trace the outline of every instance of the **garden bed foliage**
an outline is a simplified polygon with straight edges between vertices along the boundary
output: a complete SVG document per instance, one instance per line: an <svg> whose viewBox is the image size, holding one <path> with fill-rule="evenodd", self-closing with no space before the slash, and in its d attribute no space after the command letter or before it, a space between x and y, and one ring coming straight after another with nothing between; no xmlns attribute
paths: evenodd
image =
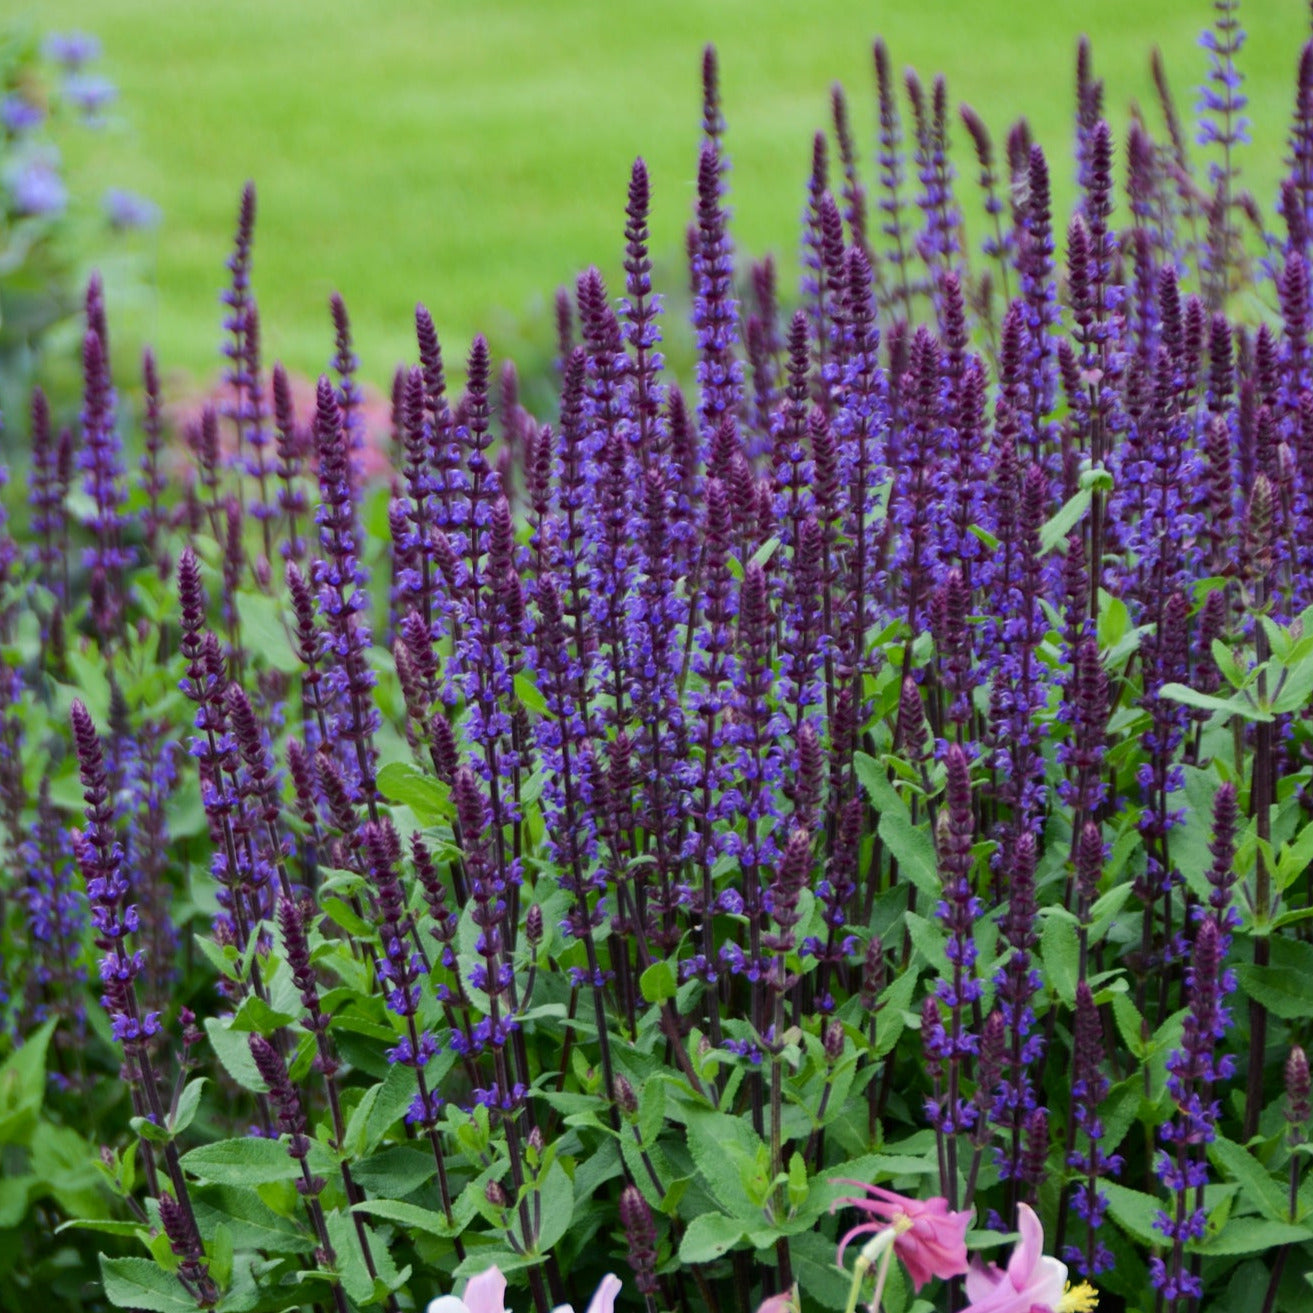
<svg viewBox="0 0 1313 1313"><path fill-rule="evenodd" d="M177 479L154 360L147 356L133 441L100 283L87 290L82 411L65 426L37 390L26 422L32 474L0 538L0 984L0 1304L159 1310L414 1309L496 1265L539 1313L622 1274L621 1308L739 1310L797 1285L809 1307L844 1308L850 1281L834 1260L857 1180L975 1214L968 1244L987 1254L1030 1219L1107 1310L1313 1309L1307 1036L1313 1012L1313 340L1313 43L1293 52L1289 170L1273 212L1243 192L1243 36L1233 0L1218 0L1197 124L1187 128L1156 56L1159 102L1113 139L1091 50L1078 47L1073 143L1035 142L1023 121L997 133L874 44L875 169L841 90L803 189L803 286L783 292L770 261L736 267L729 226L732 184L714 51L708 50L690 263L696 378L669 378L648 243L649 181L636 160L625 206L623 290L587 270L559 299L559 410L535 417L518 404L516 372L474 339L462 389L449 389L433 320L418 307L416 362L397 370L388 433L365 426L347 308L332 301L333 356L308 410L262 356L252 260L257 195L243 192L225 299L226 393L185 431L190 476ZM1076 166L1080 199L1065 221L1049 211L1050 170ZM928 1306L894 1266L882 1296L892 1313ZM391 456L383 478L360 476L369 443Z"/></svg>

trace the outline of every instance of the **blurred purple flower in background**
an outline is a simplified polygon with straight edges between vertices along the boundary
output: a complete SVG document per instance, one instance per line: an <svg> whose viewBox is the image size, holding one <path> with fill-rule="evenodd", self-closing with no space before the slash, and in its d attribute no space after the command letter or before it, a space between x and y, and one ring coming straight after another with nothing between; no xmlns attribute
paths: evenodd
<svg viewBox="0 0 1313 1313"><path fill-rule="evenodd" d="M112 82L102 76L80 73L73 73L64 78L61 91L68 102L80 111L85 126L101 126L104 121L101 113L117 98L118 89Z"/></svg>
<svg viewBox="0 0 1313 1313"><path fill-rule="evenodd" d="M65 33L52 33L47 36L42 47L45 56L71 72L80 68L85 64L99 57L101 50L100 40L92 34L74 31Z"/></svg>
<svg viewBox="0 0 1313 1313"><path fill-rule="evenodd" d="M56 158L48 154L29 158L18 163L6 180L13 210L21 216L48 216L62 213L67 203L67 190L58 172Z"/></svg>
<svg viewBox="0 0 1313 1313"><path fill-rule="evenodd" d="M16 136L40 126L46 118L45 108L31 102L20 95L11 93L0 102L0 123L8 133Z"/></svg>
<svg viewBox="0 0 1313 1313"><path fill-rule="evenodd" d="M110 188L104 194L102 201L103 211L111 227L118 231L125 231L152 228L158 224L161 214L160 207L148 198L134 192L120 188Z"/></svg>

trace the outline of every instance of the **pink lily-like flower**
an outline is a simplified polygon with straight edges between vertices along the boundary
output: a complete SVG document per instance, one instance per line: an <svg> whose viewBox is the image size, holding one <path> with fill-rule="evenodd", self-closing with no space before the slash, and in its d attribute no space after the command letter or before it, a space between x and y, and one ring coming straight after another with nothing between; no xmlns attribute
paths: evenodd
<svg viewBox="0 0 1313 1313"><path fill-rule="evenodd" d="M767 1298L758 1306L756 1313L801 1313L796 1284L791 1289L777 1293Z"/></svg>
<svg viewBox="0 0 1313 1313"><path fill-rule="evenodd" d="M864 1191L864 1197L848 1197L838 1200L834 1206L849 1205L871 1216L873 1220L861 1223L845 1234L841 1242L836 1261L842 1267L844 1251L854 1239L892 1228L894 1253L906 1269L916 1291L934 1277L947 1278L965 1273L969 1270L964 1236L973 1215L968 1211L950 1211L947 1200L939 1196L923 1201L904 1196L877 1186L844 1180Z"/></svg>
<svg viewBox="0 0 1313 1313"><path fill-rule="evenodd" d="M425 1313L508 1313L505 1307L506 1278L495 1265L468 1280L463 1297L444 1295L430 1301ZM587 1313L614 1313L614 1304L622 1284L618 1277L609 1274L603 1278L588 1305ZM570 1305L562 1305L552 1313L574 1313Z"/></svg>
<svg viewBox="0 0 1313 1313"><path fill-rule="evenodd" d="M1024 1203L1018 1205L1018 1227L1021 1237L1004 1270L993 1264L973 1264L966 1277L966 1292L970 1303L963 1313L1089 1313L1098 1302L1093 1286L1083 1283L1073 1288L1068 1287L1066 1265L1057 1259L1043 1254L1043 1232L1041 1223L1031 1208Z"/></svg>

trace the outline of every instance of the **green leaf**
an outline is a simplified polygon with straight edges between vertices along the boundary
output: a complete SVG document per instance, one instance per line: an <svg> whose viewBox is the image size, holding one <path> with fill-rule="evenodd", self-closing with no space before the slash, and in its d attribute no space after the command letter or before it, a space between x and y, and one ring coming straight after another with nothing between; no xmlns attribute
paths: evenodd
<svg viewBox="0 0 1313 1313"><path fill-rule="evenodd" d="M518 701L528 710L540 716L546 716L550 713L547 701L528 673L521 671L515 675L513 682L514 693Z"/></svg>
<svg viewBox="0 0 1313 1313"><path fill-rule="evenodd" d="M765 1151L764 1144L745 1120L717 1112L700 1112L688 1118L687 1127L687 1144L704 1186L727 1211L744 1219L747 1227L761 1224L761 1209L745 1188L742 1169L756 1162Z"/></svg>
<svg viewBox="0 0 1313 1313"><path fill-rule="evenodd" d="M375 1087L376 1097L369 1112L362 1153L371 1153L383 1139L387 1132L408 1109L417 1091L417 1082L414 1069L394 1063L383 1082ZM437 1087L455 1061L455 1054L448 1050L431 1063L428 1070L431 1085Z"/></svg>
<svg viewBox="0 0 1313 1313"><path fill-rule="evenodd" d="M1196 1251L1206 1255L1241 1255L1275 1249L1283 1245L1300 1244L1313 1238L1313 1229L1305 1226L1247 1216L1230 1218L1216 1236L1195 1247Z"/></svg>
<svg viewBox="0 0 1313 1313"><path fill-rule="evenodd" d="M540 1185L542 1223L534 1248L535 1252L542 1254L549 1253L568 1229L573 1215L574 1195L572 1182L559 1162L553 1162Z"/></svg>
<svg viewBox="0 0 1313 1313"><path fill-rule="evenodd" d="M25 1141L34 1127L44 1101L46 1053L57 1022L53 1018L38 1029L0 1065L0 1145Z"/></svg>
<svg viewBox="0 0 1313 1313"><path fill-rule="evenodd" d="M1212 639L1211 652L1215 663L1233 688L1239 689L1248 682L1249 674L1230 647L1220 638Z"/></svg>
<svg viewBox="0 0 1313 1313"><path fill-rule="evenodd" d="M235 596L243 646L247 651L255 654L274 669L287 674L297 674L303 666L292 647L283 619L284 607L279 601L265 594L251 591L239 590Z"/></svg>
<svg viewBox="0 0 1313 1313"><path fill-rule="evenodd" d="M0 1179L0 1231L17 1227L27 1212L29 1194L39 1185L39 1178L34 1174L12 1174ZM123 1223L128 1229L129 1234L136 1228L136 1223ZM88 1225L93 1228L100 1223L93 1219L88 1221ZM78 1223L67 1223L64 1225L75 1225Z"/></svg>
<svg viewBox="0 0 1313 1313"><path fill-rule="evenodd" d="M750 559L749 564L764 567L772 558L782 543L779 537L772 537L765 542L755 551Z"/></svg>
<svg viewBox="0 0 1313 1313"><path fill-rule="evenodd" d="M1162 1202L1154 1197L1110 1181L1101 1181L1099 1188L1106 1193L1110 1212L1114 1219L1131 1238L1148 1245L1158 1245L1162 1243L1162 1234L1153 1227L1154 1220L1163 1210Z"/></svg>
<svg viewBox="0 0 1313 1313"><path fill-rule="evenodd" d="M455 814L448 787L435 777L408 762L394 761L386 764L378 771L377 786L381 794L390 802L409 806L423 826L431 826L453 818Z"/></svg>
<svg viewBox="0 0 1313 1313"><path fill-rule="evenodd" d="M1114 1017L1119 1031L1131 1054L1138 1059L1143 1059L1147 1052L1147 1045L1143 1030L1143 1017L1127 995L1119 995L1114 997L1112 1004Z"/></svg>
<svg viewBox="0 0 1313 1313"><path fill-rule="evenodd" d="M1278 883L1283 889L1313 861L1313 823L1306 823L1300 829L1297 837L1283 845L1278 855L1278 862L1276 875Z"/></svg>
<svg viewBox="0 0 1313 1313"><path fill-rule="evenodd" d="M650 1077L642 1082L637 1123L637 1132L643 1143L648 1146L655 1144L664 1125L666 1100L665 1095L666 1080L655 1077Z"/></svg>
<svg viewBox="0 0 1313 1313"><path fill-rule="evenodd" d="M898 859L901 872L921 891L931 898L939 898L941 891L937 862L932 840L926 828L913 825L907 806L888 780L883 767L870 755L858 752L854 756L854 765L858 778L879 815L878 833L892 855Z"/></svg>
<svg viewBox="0 0 1313 1313"><path fill-rule="evenodd" d="M183 1155L181 1161L187 1171L201 1180L222 1185L249 1185L296 1179L301 1175L298 1163L289 1155L286 1145L274 1140L240 1137L201 1146Z"/></svg>
<svg viewBox="0 0 1313 1313"><path fill-rule="evenodd" d="M678 987L676 976L673 968L667 960L661 960L654 963L642 972L640 979L640 990L645 1001L649 1003L657 1003L676 996Z"/></svg>
<svg viewBox="0 0 1313 1313"><path fill-rule="evenodd" d="M1097 634L1100 648L1106 651L1115 648L1131 629L1129 611L1123 600L1100 590L1100 605Z"/></svg>
<svg viewBox="0 0 1313 1313"><path fill-rule="evenodd" d="M1242 1146L1223 1137L1219 1137L1207 1147L1209 1157L1240 1185L1248 1201L1263 1212L1267 1219L1285 1223L1289 1218L1289 1201L1286 1188L1273 1179L1252 1154Z"/></svg>
<svg viewBox="0 0 1313 1313"><path fill-rule="evenodd" d="M296 1020L297 1014L276 1010L256 994L251 994L243 1002L228 1024L232 1031L258 1034L266 1038Z"/></svg>
<svg viewBox="0 0 1313 1313"><path fill-rule="evenodd" d="M946 953L947 935L940 925L916 913L908 912L903 919L912 944L929 965L943 978L950 978L953 972Z"/></svg>
<svg viewBox="0 0 1313 1313"><path fill-rule="evenodd" d="M226 1224L221 1223L216 1227L212 1246L209 1252L210 1273L221 1289L228 1285L232 1277L234 1249L232 1233Z"/></svg>
<svg viewBox="0 0 1313 1313"><path fill-rule="evenodd" d="M1203 710L1239 716L1250 721L1269 722L1273 719L1271 713L1239 698L1225 699L1201 692L1183 684L1171 682L1161 686L1158 691L1161 697Z"/></svg>
<svg viewBox="0 0 1313 1313"><path fill-rule="evenodd" d="M1287 1020L1306 1020L1313 1012L1313 978L1295 967L1277 966L1258 966L1251 963L1238 963L1234 970L1242 991L1272 1014Z"/></svg>
<svg viewBox="0 0 1313 1313"><path fill-rule="evenodd" d="M154 1313L195 1313L197 1303L175 1276L164 1271L152 1260L138 1257L110 1258L102 1254L99 1258L105 1297L117 1307Z"/></svg>
<svg viewBox="0 0 1313 1313"><path fill-rule="evenodd" d="M1062 1002L1069 1007L1074 1006L1079 962L1079 939L1076 923L1058 909L1055 915L1052 910L1046 917L1041 939L1041 951L1045 969L1045 977L1053 986Z"/></svg>
<svg viewBox="0 0 1313 1313"><path fill-rule="evenodd" d="M805 1307L817 1306L830 1310L843 1310L846 1306L850 1277L835 1266L835 1244L830 1238L815 1232L807 1232L790 1238L790 1251L795 1277L801 1291L805 1292ZM884 1308L893 1313L893 1307L886 1298Z"/></svg>
<svg viewBox="0 0 1313 1313"><path fill-rule="evenodd" d="M353 1220L349 1214L340 1210L334 1210L326 1215L327 1229L337 1257L337 1271L346 1294L358 1305L371 1302L374 1292L374 1282L364 1261L359 1238ZM376 1264L386 1249L376 1244L366 1227L365 1229Z"/></svg>
<svg viewBox="0 0 1313 1313"><path fill-rule="evenodd" d="M810 1190L805 1161L800 1153L795 1150L790 1159L788 1173L788 1197L791 1210L799 1209L806 1201Z"/></svg>
<svg viewBox="0 0 1313 1313"><path fill-rule="evenodd" d="M261 1249L274 1254L303 1252L312 1242L310 1236L293 1221L274 1212L259 1196L252 1187L213 1187L205 1192L205 1199L193 1199L193 1206L202 1235L206 1240L215 1235L221 1225L232 1235L234 1247L239 1250Z"/></svg>
<svg viewBox="0 0 1313 1313"><path fill-rule="evenodd" d="M404 1227L443 1238L451 1238L461 1233L465 1226L459 1217L454 1217L450 1225L442 1212L395 1200L380 1199L365 1201L354 1206L354 1210L397 1223Z"/></svg>
<svg viewBox="0 0 1313 1313"><path fill-rule="evenodd" d="M108 668L102 660L96 659L71 644L64 655L76 694L84 703L99 728L103 728L109 719L110 689L106 672Z"/></svg>
<svg viewBox="0 0 1313 1313"><path fill-rule="evenodd" d="M436 1169L432 1153L407 1145L397 1145L386 1149L359 1163L354 1169L355 1179L367 1190L395 1197L410 1194L434 1178Z"/></svg>
<svg viewBox="0 0 1313 1313"><path fill-rule="evenodd" d="M1085 514L1092 502L1092 491L1086 487L1078 491L1041 527L1040 536L1041 554L1047 554L1063 541Z"/></svg>
<svg viewBox="0 0 1313 1313"><path fill-rule="evenodd" d="M213 1017L205 1019L204 1026L215 1054L226 1071L242 1088L250 1092L262 1093L266 1090L250 1052L247 1033L231 1029L221 1021Z"/></svg>
<svg viewBox="0 0 1313 1313"><path fill-rule="evenodd" d="M717 1213L704 1213L695 1217L689 1224L679 1247L679 1257L682 1263L706 1263L721 1257L742 1241L747 1229L743 1222Z"/></svg>
<svg viewBox="0 0 1313 1313"><path fill-rule="evenodd" d="M174 1137L186 1130L194 1119L207 1078L201 1077L188 1082L184 1087L179 1097L176 1110L169 1118L169 1130Z"/></svg>
<svg viewBox="0 0 1313 1313"><path fill-rule="evenodd" d="M119 1236L133 1236L139 1233L144 1237L148 1234L145 1224L133 1220L115 1219L91 1219L79 1218L66 1221L55 1228L54 1234L60 1234L65 1231L74 1229ZM7 1180L0 1183L0 1198L3 1198L3 1190L11 1183ZM17 1224L0 1221L0 1227ZM12 1178L18 1181L26 1180L30 1181L36 1178Z"/></svg>

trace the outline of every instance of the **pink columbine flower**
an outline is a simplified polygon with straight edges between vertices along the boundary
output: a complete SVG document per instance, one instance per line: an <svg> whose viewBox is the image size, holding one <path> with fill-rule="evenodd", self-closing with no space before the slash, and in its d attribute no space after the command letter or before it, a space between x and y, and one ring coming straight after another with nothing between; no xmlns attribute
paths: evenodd
<svg viewBox="0 0 1313 1313"><path fill-rule="evenodd" d="M1021 1237L1004 1270L995 1265L973 1264L966 1278L966 1292L970 1303L963 1313L1088 1313L1096 1307L1097 1296L1092 1286L1085 1283L1068 1288L1066 1265L1057 1259L1043 1254L1043 1233L1040 1221L1031 1208L1024 1203L1018 1205L1018 1227Z"/></svg>
<svg viewBox="0 0 1313 1313"><path fill-rule="evenodd" d="M452 1295L441 1296L430 1301L425 1313L507 1313L505 1306L506 1278L495 1265L468 1280L463 1297ZM588 1305L587 1313L614 1313L614 1304L622 1284L618 1277L609 1274L603 1278ZM570 1305L562 1305L552 1313L574 1313Z"/></svg>
<svg viewBox="0 0 1313 1313"><path fill-rule="evenodd" d="M934 1277L947 1278L966 1273L968 1269L965 1234L973 1215L968 1211L951 1212L947 1200L940 1196L923 1201L907 1197L877 1186L844 1180L864 1191L864 1197L848 1197L838 1200L834 1206L849 1205L871 1216L873 1220L861 1223L843 1236L836 1260L842 1267L845 1249L855 1238L892 1228L894 1253L905 1267L916 1291Z"/></svg>

